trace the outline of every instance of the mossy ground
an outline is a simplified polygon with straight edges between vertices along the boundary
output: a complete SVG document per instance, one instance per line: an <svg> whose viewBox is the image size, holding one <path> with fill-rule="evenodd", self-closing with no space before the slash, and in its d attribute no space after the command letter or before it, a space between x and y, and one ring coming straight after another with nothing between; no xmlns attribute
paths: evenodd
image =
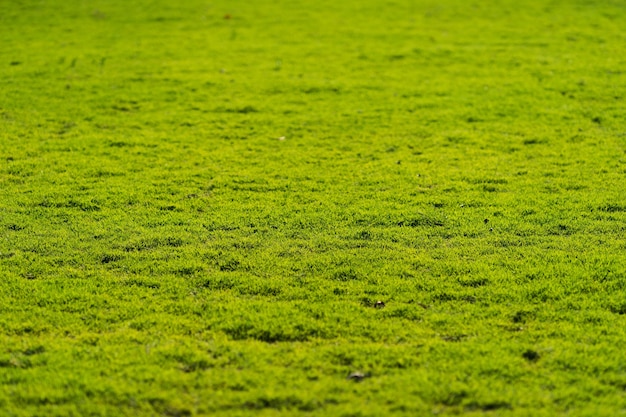
<svg viewBox="0 0 626 417"><path fill-rule="evenodd" d="M618 1L277 1L24 1L10 0L0 3L0 405L5 416L420 415L615 416L626 413L626 185L626 34L626 7ZM346 378L360 371L366 378Z"/></svg>

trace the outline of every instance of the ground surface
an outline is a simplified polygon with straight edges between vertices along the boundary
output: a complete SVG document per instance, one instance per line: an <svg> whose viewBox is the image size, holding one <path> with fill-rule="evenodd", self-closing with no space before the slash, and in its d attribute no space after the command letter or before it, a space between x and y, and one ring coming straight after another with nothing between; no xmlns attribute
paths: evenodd
<svg viewBox="0 0 626 417"><path fill-rule="evenodd" d="M626 413L626 106L626 9L621 1L266 1L150 1L6 0L0 3L0 405L3 416L151 416L260 415L371 416L390 415L613 416Z"/></svg>

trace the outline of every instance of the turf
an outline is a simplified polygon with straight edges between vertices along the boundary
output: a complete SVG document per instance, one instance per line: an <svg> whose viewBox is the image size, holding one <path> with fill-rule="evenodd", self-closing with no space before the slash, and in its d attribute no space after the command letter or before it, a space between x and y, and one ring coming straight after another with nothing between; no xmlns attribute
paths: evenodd
<svg viewBox="0 0 626 417"><path fill-rule="evenodd" d="M173 416L302 415L373 416L390 415L613 416L626 414L626 186L626 64L625 5L618 1L381 1L186 1L180 5L164 1L4 0L0 5L0 376L0 409L5 416Z"/></svg>

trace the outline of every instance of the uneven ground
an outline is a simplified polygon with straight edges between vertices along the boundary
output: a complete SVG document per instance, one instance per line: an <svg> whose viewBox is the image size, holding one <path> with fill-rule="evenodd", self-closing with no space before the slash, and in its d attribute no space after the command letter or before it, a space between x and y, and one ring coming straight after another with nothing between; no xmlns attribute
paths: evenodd
<svg viewBox="0 0 626 417"><path fill-rule="evenodd" d="M249 1L153 1L5 0L0 3L0 406L2 416L233 416L256 415L371 416L391 415L612 416L626 414L626 31L626 9L622 1L463 1L459 0ZM357 371L366 378L346 378Z"/></svg>

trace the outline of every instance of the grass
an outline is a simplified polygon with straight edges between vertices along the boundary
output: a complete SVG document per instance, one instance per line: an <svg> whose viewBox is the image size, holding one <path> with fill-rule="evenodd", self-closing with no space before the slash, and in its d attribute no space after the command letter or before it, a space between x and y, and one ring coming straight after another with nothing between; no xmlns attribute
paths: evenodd
<svg viewBox="0 0 626 417"><path fill-rule="evenodd" d="M624 5L616 1L503 1L471 4L463 1L323 1L187 2L176 6L164 1L5 1L0 5L0 309L0 411L7 416L401 415L612 416L626 413L626 257L626 170Z"/></svg>

